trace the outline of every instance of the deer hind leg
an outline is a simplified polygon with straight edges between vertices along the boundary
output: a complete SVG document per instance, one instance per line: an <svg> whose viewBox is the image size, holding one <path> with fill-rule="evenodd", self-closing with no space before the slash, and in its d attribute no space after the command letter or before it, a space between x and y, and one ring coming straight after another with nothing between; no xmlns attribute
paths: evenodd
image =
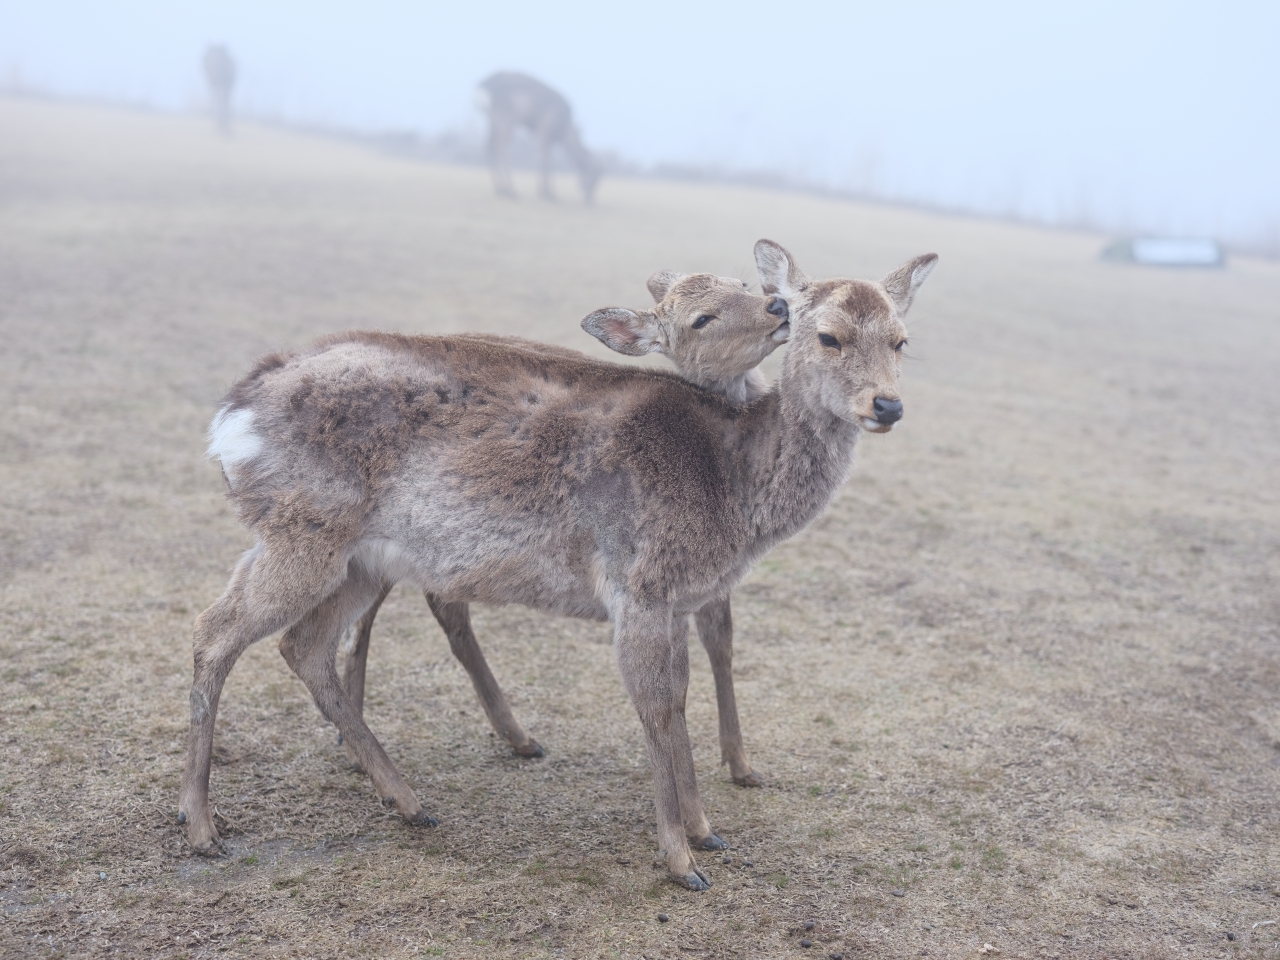
<svg viewBox="0 0 1280 960"><path fill-rule="evenodd" d="M556 198L551 175L551 152L555 139L553 135L544 131L538 131L538 138L540 161L539 195L542 199L554 202Z"/></svg>
<svg viewBox="0 0 1280 960"><path fill-rule="evenodd" d="M369 578L353 563L347 580L335 591L286 631L280 642L280 652L296 675L304 682L325 718L336 724L349 751L354 754L361 769L367 771L383 804L394 807L410 824L435 826L437 821L429 817L374 735L367 726L337 676L335 661L337 645L345 628L385 594L385 584Z"/></svg>
<svg viewBox="0 0 1280 960"><path fill-rule="evenodd" d="M615 648L624 683L642 722L653 769L659 843L665 855L668 872L673 879L692 890L707 890L711 884L694 861L683 825L675 752L677 744L676 724L677 702L672 665L672 623L670 607L636 603L617 597L614 608Z"/></svg>
<svg viewBox="0 0 1280 960"><path fill-rule="evenodd" d="M500 196L514 199L516 195L511 179L510 156L510 144L513 133L513 124L505 120L491 118L489 148L491 169L495 191Z"/></svg>
<svg viewBox="0 0 1280 960"><path fill-rule="evenodd" d="M373 623L382 604L392 588L387 584L369 609L365 612L356 625L351 645L347 652L344 666L343 687L358 715L363 716L363 706L367 661ZM343 744L349 761L355 769L365 772L354 752L345 742L343 736L339 733L339 744Z"/></svg>
<svg viewBox="0 0 1280 960"><path fill-rule="evenodd" d="M296 550L267 547L260 543L242 556L223 595L196 619L193 643L194 673L190 696L191 718L187 755L180 788L178 822L186 824L190 845L200 855L215 855L223 849L209 807L208 792L215 723L220 696L227 676L243 651L257 641L292 624L340 584L345 574L343 566L329 559L317 560Z"/></svg>
<svg viewBox="0 0 1280 960"><path fill-rule="evenodd" d="M503 693L489 667L471 627L468 604L460 602L448 602L427 591L425 597L434 615L447 636L452 652L465 668L494 730L506 740L518 756L529 758L543 757L544 749L531 738L515 718Z"/></svg>
<svg viewBox="0 0 1280 960"><path fill-rule="evenodd" d="M716 690L722 763L728 763L733 782L743 787L761 787L764 780L753 770L742 742L732 675L733 631L729 596L707 602L695 615L699 637L710 658Z"/></svg>
<svg viewBox="0 0 1280 960"><path fill-rule="evenodd" d="M687 616L679 616L673 621L671 659L672 685L674 704L673 742L673 756L682 818L687 836L694 848L708 850L724 850L729 845L712 831L699 794L685 714L689 673Z"/></svg>

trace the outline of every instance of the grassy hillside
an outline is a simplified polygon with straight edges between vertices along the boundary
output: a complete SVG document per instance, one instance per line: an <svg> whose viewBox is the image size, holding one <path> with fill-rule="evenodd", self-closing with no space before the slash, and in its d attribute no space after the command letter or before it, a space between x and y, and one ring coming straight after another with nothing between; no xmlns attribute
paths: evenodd
<svg viewBox="0 0 1280 960"><path fill-rule="evenodd" d="M534 201L494 198L484 171L414 164L345 144L249 126L225 142L198 120L0 97L0 910L4 956L719 956L972 957L988 943L1007 957L1275 956L1280 906L1280 266L1241 258L1222 271L1162 271L1098 262L1102 238L748 189L608 179L594 208ZM442 826L418 832L383 810L269 640L245 654L222 696L211 796L232 855L213 862L191 856L175 814L185 737L192 618L217 596L247 537L224 503L219 468L203 459L203 433L221 394L260 354L345 327L514 333L606 355L577 325L595 307L646 303L645 277L662 267L754 278L750 247L762 235L786 244L809 274L878 277L918 252L938 251L942 262L913 308L903 424L890 435L863 438L858 468L826 517L772 554L735 594L739 698L748 750L767 787L740 790L717 765L715 702L706 657L694 649L689 723L711 820L733 847L728 859L701 855L715 888L699 896L671 887L659 868L644 739L611 660L607 628L509 608L476 610L476 631L523 724L549 751L542 761L518 761L494 736L421 596L401 586L383 607L370 660L368 722Z"/></svg>

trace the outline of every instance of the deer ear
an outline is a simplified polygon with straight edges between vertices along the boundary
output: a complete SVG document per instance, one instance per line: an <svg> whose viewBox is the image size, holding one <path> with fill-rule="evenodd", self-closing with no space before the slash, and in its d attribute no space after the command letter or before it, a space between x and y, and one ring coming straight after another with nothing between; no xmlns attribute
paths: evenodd
<svg viewBox="0 0 1280 960"><path fill-rule="evenodd" d="M770 240L762 239L755 244L754 250L757 268L762 290L765 295L775 295L785 300L803 291L810 281L795 264L790 254L778 244Z"/></svg>
<svg viewBox="0 0 1280 960"><path fill-rule="evenodd" d="M895 270L882 280L882 285L894 303L899 315L905 315L912 303L917 291L933 270L938 259L937 255L931 253L917 257Z"/></svg>
<svg viewBox="0 0 1280 960"><path fill-rule="evenodd" d="M668 270L657 272L650 276L647 282L647 287L656 303L660 303L666 296L673 285L688 275Z"/></svg>
<svg viewBox="0 0 1280 960"><path fill-rule="evenodd" d="M582 328L616 352L637 356L655 352L664 352L663 334L654 313L649 311L637 312L622 308L607 308L591 313L582 320Z"/></svg>

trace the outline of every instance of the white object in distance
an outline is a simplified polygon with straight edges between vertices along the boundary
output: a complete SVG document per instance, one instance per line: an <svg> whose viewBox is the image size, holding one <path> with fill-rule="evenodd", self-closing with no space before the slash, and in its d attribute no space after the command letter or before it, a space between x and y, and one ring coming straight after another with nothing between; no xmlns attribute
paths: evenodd
<svg viewBox="0 0 1280 960"><path fill-rule="evenodd" d="M1165 238L1147 237L1118 241L1108 246L1103 252L1103 259L1132 262L1145 265L1218 267L1224 265L1224 255L1220 246L1215 240L1204 238Z"/></svg>

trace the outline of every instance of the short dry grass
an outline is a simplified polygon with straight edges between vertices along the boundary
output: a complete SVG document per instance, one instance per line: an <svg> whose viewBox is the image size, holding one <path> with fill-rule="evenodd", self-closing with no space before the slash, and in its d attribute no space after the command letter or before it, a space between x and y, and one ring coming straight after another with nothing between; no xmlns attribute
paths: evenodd
<svg viewBox="0 0 1280 960"><path fill-rule="evenodd" d="M0 954L161 956L978 957L987 944L1002 957L1280 957L1280 823L1280 391L1280 266L1238 259L1224 272L1155 271L1098 263L1099 238L748 190L607 180L597 208L495 200L481 171L412 165L350 146L250 128L225 144L195 121L0 98ZM729 858L702 856L715 888L700 896L672 887L659 869L643 737L613 669L606 628L508 608L477 610L477 631L524 724L550 751L543 761L517 761L496 741L420 596L399 588L381 614L370 665L369 722L442 826L417 832L383 811L269 641L244 656L224 694L211 790L230 857L194 859L174 816L185 732L191 618L217 595L247 538L225 506L217 467L202 459L202 434L221 392L262 352L347 326L511 332L591 349L576 321L599 305L644 303L646 274L663 266L752 276L750 246L760 235L779 239L813 275L875 276L929 248L943 259L915 310L903 429L864 441L859 468L826 517L769 557L736 593L739 693L748 747L768 786L742 791L719 766L709 669L695 650L690 723L710 816L733 847Z"/></svg>

